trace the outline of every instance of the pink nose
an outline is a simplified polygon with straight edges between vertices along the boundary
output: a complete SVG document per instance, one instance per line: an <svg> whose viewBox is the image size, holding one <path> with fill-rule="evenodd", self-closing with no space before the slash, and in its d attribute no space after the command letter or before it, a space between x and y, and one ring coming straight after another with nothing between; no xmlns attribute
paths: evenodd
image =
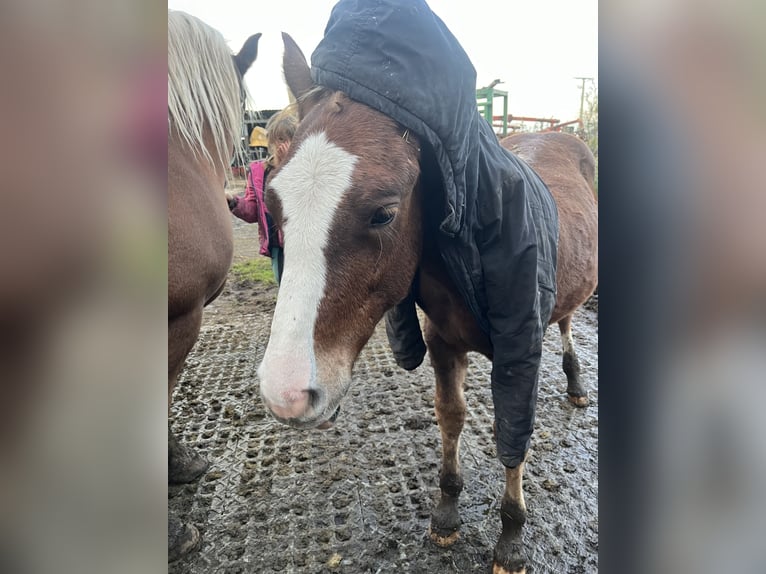
<svg viewBox="0 0 766 574"><path fill-rule="evenodd" d="M297 419L304 415L310 407L311 392L307 390L305 391L289 391L281 393L282 404L273 403L264 397L264 401L273 414L279 418L284 419Z"/></svg>

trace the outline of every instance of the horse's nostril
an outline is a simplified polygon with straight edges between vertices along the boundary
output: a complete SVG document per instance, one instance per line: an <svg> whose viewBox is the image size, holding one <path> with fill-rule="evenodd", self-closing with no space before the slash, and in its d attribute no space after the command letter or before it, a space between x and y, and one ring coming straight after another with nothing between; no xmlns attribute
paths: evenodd
<svg viewBox="0 0 766 574"><path fill-rule="evenodd" d="M319 402L321 397L321 393L315 389L310 389L307 391L308 397L308 404L310 407L315 408Z"/></svg>

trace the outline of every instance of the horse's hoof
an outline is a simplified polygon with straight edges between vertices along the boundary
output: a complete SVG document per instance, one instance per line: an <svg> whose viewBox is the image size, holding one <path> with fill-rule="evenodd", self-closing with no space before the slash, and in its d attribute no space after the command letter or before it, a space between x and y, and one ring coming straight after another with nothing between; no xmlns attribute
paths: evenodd
<svg viewBox="0 0 766 574"><path fill-rule="evenodd" d="M436 508L433 510L428 531L429 536L434 543L443 548L453 545L459 539L459 530L461 522L458 512L457 505L457 496L450 496L443 493L442 498ZM443 488L448 487L459 491L462 487L462 479L457 475L449 475L440 479Z"/></svg>
<svg viewBox="0 0 766 574"><path fill-rule="evenodd" d="M570 403L579 408L583 408L589 406L589 400L587 395L577 396L572 395L568 395L568 399Z"/></svg>
<svg viewBox="0 0 766 574"><path fill-rule="evenodd" d="M191 449L185 447L181 447L169 457L168 466L168 482L171 484L183 484L190 483L202 476L208 469L210 464L206 459Z"/></svg>
<svg viewBox="0 0 766 574"><path fill-rule="evenodd" d="M497 562L493 562L492 574L526 574L526 566L521 566L520 569L514 569L510 570L500 565Z"/></svg>
<svg viewBox="0 0 766 574"><path fill-rule="evenodd" d="M513 534L504 532L497 544L493 553L492 574L526 574L526 554L520 540L519 533Z"/></svg>
<svg viewBox="0 0 766 574"><path fill-rule="evenodd" d="M183 523L178 520L173 518L169 518L168 525L168 562L173 562L194 551L200 546L201 538L199 531L192 524Z"/></svg>
<svg viewBox="0 0 766 574"><path fill-rule="evenodd" d="M460 535L458 531L454 531L450 533L441 534L436 531L429 525L428 534L431 540L438 546L442 548L446 548L451 546L458 540Z"/></svg>

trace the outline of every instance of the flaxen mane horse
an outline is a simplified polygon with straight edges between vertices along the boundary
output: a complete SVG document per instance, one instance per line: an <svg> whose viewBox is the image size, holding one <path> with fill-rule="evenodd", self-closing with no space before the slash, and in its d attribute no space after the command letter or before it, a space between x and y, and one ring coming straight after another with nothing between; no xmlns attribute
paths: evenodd
<svg viewBox="0 0 766 574"><path fill-rule="evenodd" d="M287 83L300 102L301 123L287 159L274 176L266 193L267 205L284 232L285 268L273 320L270 339L258 372L262 399L277 419L298 428L329 428L337 416L340 402L350 385L353 364L385 312L405 297L415 278L417 302L426 314L425 336L436 379L435 411L442 437L441 501L431 517L430 536L436 543L447 546L457 540L459 523L457 500L463 485L457 451L467 408L463 394L468 351L477 351L492 358L492 346L463 301L445 269L435 239L438 223L424 206L421 186L421 152L418 138L385 115L338 92L314 87L304 56L289 36L285 35L284 71ZM597 282L597 208L593 188L593 158L586 146L575 138L559 134L515 136L504 141L540 173L557 201L560 217L560 242L558 248L558 300L551 320L559 323L564 343L564 364L571 401L582 406L587 400L578 378L578 367L570 332L572 313L590 296ZM506 489L501 505L503 530L494 552L493 572L501 573L526 571L520 532L527 516L522 491L523 464L506 470Z"/></svg>
<svg viewBox="0 0 766 574"><path fill-rule="evenodd" d="M183 12L169 11L168 20L168 404L186 358L198 338L203 308L218 296L223 287L233 254L232 223L224 192L224 184L230 172L230 164L240 137L243 118L243 90L242 77L256 57L259 34L249 37L237 55L232 54L221 34L200 20ZM168 427L169 482L190 482L206 470L207 461L178 443ZM171 549L172 542L169 538L169 556L187 551L198 536L190 525L175 538L186 539L181 548Z"/></svg>

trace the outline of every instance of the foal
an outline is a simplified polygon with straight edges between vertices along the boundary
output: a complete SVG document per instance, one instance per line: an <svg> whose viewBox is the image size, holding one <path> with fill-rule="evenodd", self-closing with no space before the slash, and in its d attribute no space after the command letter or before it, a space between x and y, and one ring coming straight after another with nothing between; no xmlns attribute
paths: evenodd
<svg viewBox="0 0 766 574"><path fill-rule="evenodd" d="M457 539L460 520L456 503L463 486L458 449L466 408L463 391L468 351L478 351L492 358L493 348L448 274L436 240L439 233L437 216L444 211L422 165L426 159L418 137L387 116L338 92L314 86L303 54L289 36L285 36L284 70L288 86L299 97L301 122L285 163L277 170L266 192L266 202L285 236L285 271L267 348L258 371L262 399L277 419L296 428L329 428L337 417L340 403L350 384L353 364L384 313L405 298L414 284L416 300L427 316L426 339L436 378L436 415L442 435L443 461L440 480L442 498L432 517L430 535L437 544L449 545ZM585 404L585 393L576 377L576 360L568 329L575 309L590 295L596 284L596 203L587 172L590 152L572 142L556 143L557 137L537 137L534 146L519 148L547 183L559 204L562 241L558 253L558 298L552 319L561 322L565 341L565 369L570 377L569 393L575 403ZM495 549L493 570L499 574L526 570L520 534L526 515L522 489L523 463L506 470L506 488L501 507L503 530Z"/></svg>

